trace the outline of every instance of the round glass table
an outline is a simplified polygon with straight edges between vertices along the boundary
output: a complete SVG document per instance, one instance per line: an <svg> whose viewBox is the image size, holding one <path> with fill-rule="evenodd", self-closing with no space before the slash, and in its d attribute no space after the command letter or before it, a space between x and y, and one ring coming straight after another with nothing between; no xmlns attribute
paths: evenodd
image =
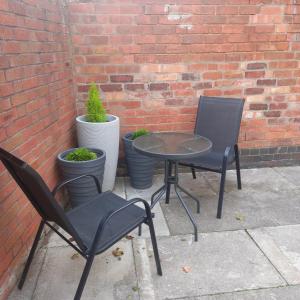
<svg viewBox="0 0 300 300"><path fill-rule="evenodd" d="M206 153L210 151L213 143L208 139L204 137L190 133L166 132L161 132L159 133L153 133L139 137L133 141L133 146L136 151L144 155L157 158L165 161L164 183L162 187L157 190L151 197L151 208L162 198L165 193L166 197L166 203L169 203L171 185L174 185L175 192L178 198L190 219L194 227L195 241L199 240L198 239L197 226L193 216L189 210L189 209L183 200L179 191L183 192L196 202L197 206L197 213L200 213L200 203L198 199L181 186L179 185L178 174L178 161L193 158ZM173 165L174 167L174 173L173 170Z"/></svg>

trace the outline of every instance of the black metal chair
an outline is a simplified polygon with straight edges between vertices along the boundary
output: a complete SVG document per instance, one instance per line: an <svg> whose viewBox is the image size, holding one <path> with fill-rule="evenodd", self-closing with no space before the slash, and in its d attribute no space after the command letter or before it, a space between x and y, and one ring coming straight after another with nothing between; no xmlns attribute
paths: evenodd
<svg viewBox="0 0 300 300"><path fill-rule="evenodd" d="M158 274L162 275L160 261L150 207L146 201L138 198L128 201L110 192L101 193L101 188L98 179L92 175L85 175L65 181L55 187L52 193L38 173L23 161L1 148L0 149L0 159L40 215L42 219L40 224L21 278L18 287L22 288L36 249L45 223L82 256L87 260L74 299L79 300L81 296L91 268L95 255L100 254L143 223L149 226L154 253L155 260ZM64 211L56 201L54 197L58 190L71 181L74 181L85 176L89 176L93 178L98 189L99 194L88 202L65 213ZM54 222L72 236L76 244L74 244L53 226L52 222ZM142 202L145 209L142 209L134 204Z"/></svg>
<svg viewBox="0 0 300 300"><path fill-rule="evenodd" d="M211 97L201 96L199 102L194 133L208 138L213 142L212 151L196 158L179 163L182 165L191 167L194 180L196 177L195 169L201 169L221 173L221 178L217 214L217 218L221 218L222 212L224 188L227 166L235 162L237 178L237 183L238 189L242 189L241 180L238 145L237 145L240 126L244 103L244 99L240 99L216 97Z"/></svg>

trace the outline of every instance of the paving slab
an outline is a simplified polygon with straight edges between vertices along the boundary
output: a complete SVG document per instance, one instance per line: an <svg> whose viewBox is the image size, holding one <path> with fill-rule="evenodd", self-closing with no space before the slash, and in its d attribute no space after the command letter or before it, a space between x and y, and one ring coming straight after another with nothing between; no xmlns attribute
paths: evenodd
<svg viewBox="0 0 300 300"><path fill-rule="evenodd" d="M259 191L258 186L255 191L245 186L242 190L235 189L224 194L224 199L222 219L216 219L218 197L214 196L204 197L200 199L201 207L200 215L196 213L196 207L194 201L185 196L184 198L194 217L198 225L199 232L206 232L255 228L260 227L266 227L280 225L296 224L299 223L300 209L300 189L281 189L277 190L271 189L267 191L263 189ZM193 233L193 228L185 212L177 199L172 199L168 205L163 202L160 203L169 227L171 235ZM229 177L228 182L232 184L232 180Z"/></svg>
<svg viewBox="0 0 300 300"><path fill-rule="evenodd" d="M231 293L221 294L217 295L199 296L201 297L178 298L175 300L299 300L300 290L300 286L286 286L288 287L283 287L267 289L263 289L250 291L246 291Z"/></svg>
<svg viewBox="0 0 300 300"><path fill-rule="evenodd" d="M37 250L27 275L27 277L23 286L22 290L18 290L17 285L9 296L7 300L31 300L37 283L40 272L42 268L47 250L47 249L42 248L38 250ZM20 269L23 271L23 268Z"/></svg>
<svg viewBox="0 0 300 300"><path fill-rule="evenodd" d="M286 280L288 284L300 284L300 225L291 225L287 226L282 226L266 228L260 228L253 230L248 230L249 233L261 249Z"/></svg>
<svg viewBox="0 0 300 300"><path fill-rule="evenodd" d="M244 190L251 192L255 192L270 191L270 190L277 191L286 190L295 188L295 185L272 168L257 168L253 169L242 169L241 172L242 186ZM237 190L236 171L234 170L228 170L226 174L225 192L229 192ZM212 172L204 172L203 175L209 183L213 190L217 193L219 192L220 178L220 174Z"/></svg>
<svg viewBox="0 0 300 300"><path fill-rule="evenodd" d="M132 249L132 242L127 240L122 240L113 247L109 249L103 254L96 256L85 288L83 294L82 299L124 300L128 299L133 300L139 299L137 285ZM84 267L85 261L80 255L74 255L76 252L70 247L54 247L49 248L40 274L34 294L32 299L36 300L65 299L63 300L73 299ZM119 246L125 253L120 260L112 255L112 250Z"/></svg>
<svg viewBox="0 0 300 300"><path fill-rule="evenodd" d="M300 166L293 166L291 167L274 167L273 169L282 176L295 186L300 187Z"/></svg>
<svg viewBox="0 0 300 300"><path fill-rule="evenodd" d="M159 237L158 242L159 250L161 258L163 273L163 277L157 276L155 265L151 259L153 256L151 244L149 239L141 240L138 239L134 240L134 247L141 299L145 300L156 299L174 299L182 297L192 297L204 295L238 291L241 290L276 287L286 285L284 280L264 255L245 231L234 231L232 232L225 232L201 234L198 242L193 242L193 235L166 237Z"/></svg>

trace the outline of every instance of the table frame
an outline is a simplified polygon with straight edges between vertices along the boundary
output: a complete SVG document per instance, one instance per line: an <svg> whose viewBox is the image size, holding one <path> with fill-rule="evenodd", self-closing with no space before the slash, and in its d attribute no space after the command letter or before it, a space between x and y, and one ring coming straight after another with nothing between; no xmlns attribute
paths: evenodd
<svg viewBox="0 0 300 300"><path fill-rule="evenodd" d="M196 202L197 208L197 213L200 214L200 203L198 199L186 190L181 186L179 185L178 170L178 161L169 160L165 160L164 184L157 191L152 194L151 199L151 208L153 208L158 201L160 201L164 194L166 195L166 204L168 204L170 199L170 193L171 185L174 185L174 189L177 196L179 200L186 212L194 228L195 241L198 241L198 234L197 225L195 220L192 214L180 194L180 191L187 195ZM172 170L174 164L174 175Z"/></svg>

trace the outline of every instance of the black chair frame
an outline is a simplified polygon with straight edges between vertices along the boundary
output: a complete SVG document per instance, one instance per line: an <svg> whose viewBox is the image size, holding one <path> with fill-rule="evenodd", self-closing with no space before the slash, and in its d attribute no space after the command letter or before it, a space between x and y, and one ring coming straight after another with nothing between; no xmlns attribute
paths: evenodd
<svg viewBox="0 0 300 300"><path fill-rule="evenodd" d="M196 134L202 135L210 139L213 144L211 153L209 153L216 164L205 160L204 156L204 166L201 162L201 157L199 157L199 161L192 161L180 162L180 165L187 166L191 168L192 175L195 180L196 177L196 169L209 171L221 174L217 214L217 218L221 218L222 212L225 185L226 173L228 167L231 163L235 162L238 189L242 189L240 167L239 150L237 142L239 133L242 114L244 103L244 99L238 99L218 97L214 97L200 96L194 132ZM213 158L213 154L218 153L218 158Z"/></svg>
<svg viewBox="0 0 300 300"><path fill-rule="evenodd" d="M39 175L24 162L11 154L0 148L0 159L11 174L40 215L42 219L39 226L27 260L25 264L24 269L17 288L22 289L41 236L45 225L47 225L86 260L85 266L75 295L74 300L79 300L82 294L92 265L95 255L102 253L137 227L140 227L143 223L149 226L150 233L158 275L162 275L162 271L159 256L155 232L152 217L150 205L145 200L138 198L133 199L129 201L123 206L116 210L111 211L100 221L91 246L88 248L84 245L81 239L76 232L68 232L72 237L78 246L72 243L71 239L69 239L61 233L50 223L54 222L48 218L36 202L35 195L31 195L30 188L27 187L14 169L13 165L18 165L19 168L26 169L34 175L37 176ZM97 245L100 240L105 228L110 220L118 216L119 213L127 209L138 202L143 203L146 213L143 219L139 223L127 228L122 232L122 236L118 236L118 239L106 244L104 248L101 248L101 251L97 251ZM101 185L96 176L87 174L61 182L57 185L49 195L54 197L60 189L70 182L78 180L83 177L88 176L92 177L97 187L99 193L101 193ZM47 187L42 180L43 184L42 188ZM41 176L36 178L42 181Z"/></svg>
<svg viewBox="0 0 300 300"><path fill-rule="evenodd" d="M221 174L221 176L219 194L217 213L217 218L221 218L222 214L222 212L224 193L225 185L226 173L228 165L228 157L231 150L231 146L227 146L225 150L222 162L222 166L221 169L214 169L203 167L182 163L180 163L181 165L191 167L191 171L192 173L193 179L196 179L196 174L195 169L209 171ZM240 168L239 153L238 145L236 143L234 146L235 162L236 170L237 182L237 186L239 190L242 189L241 176Z"/></svg>

